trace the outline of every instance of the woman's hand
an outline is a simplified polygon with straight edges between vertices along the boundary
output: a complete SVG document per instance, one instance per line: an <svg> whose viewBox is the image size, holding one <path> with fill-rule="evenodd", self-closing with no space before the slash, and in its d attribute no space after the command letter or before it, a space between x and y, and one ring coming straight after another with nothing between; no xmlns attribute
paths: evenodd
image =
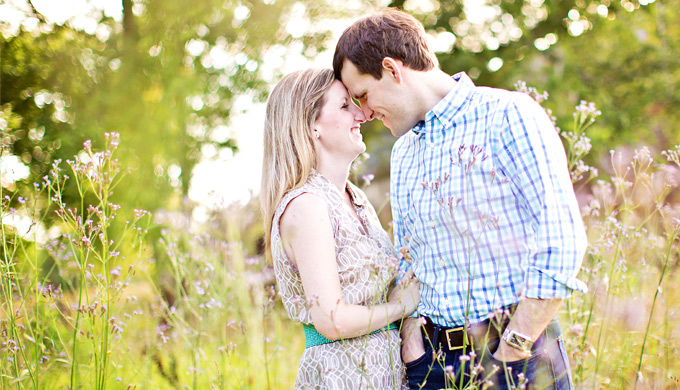
<svg viewBox="0 0 680 390"><path fill-rule="evenodd" d="M399 305L402 309L402 316L405 317L409 315L415 311L420 300L420 285L411 268L399 282L394 289L392 289L388 295L387 303L394 303Z"/></svg>

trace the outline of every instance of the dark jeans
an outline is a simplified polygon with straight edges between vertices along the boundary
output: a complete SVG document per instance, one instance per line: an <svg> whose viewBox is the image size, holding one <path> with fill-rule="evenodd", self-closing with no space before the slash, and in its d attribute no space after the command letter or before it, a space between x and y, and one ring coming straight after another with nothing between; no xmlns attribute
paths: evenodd
<svg viewBox="0 0 680 390"><path fill-rule="evenodd" d="M491 351L495 351L499 341L481 347L474 353L463 354L462 350L447 352L433 352L432 343L423 335L426 353L416 360L406 364L406 371L411 389L429 389L462 388L475 381L481 389L486 381L492 382L488 389L513 389L517 388L538 389L572 390L573 386L568 359L562 336L562 332L559 322L555 319L549 325L533 346L531 356L527 359L514 362L501 362L493 358ZM527 384L521 388L522 383Z"/></svg>

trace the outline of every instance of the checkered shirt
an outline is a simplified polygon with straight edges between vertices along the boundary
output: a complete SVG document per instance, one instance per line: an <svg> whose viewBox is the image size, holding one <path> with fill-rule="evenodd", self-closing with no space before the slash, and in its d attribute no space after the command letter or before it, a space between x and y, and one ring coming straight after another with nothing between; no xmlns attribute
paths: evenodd
<svg viewBox="0 0 680 390"><path fill-rule="evenodd" d="M395 246L403 250L408 248L412 262L401 261L402 272L412 267L421 284L418 312L445 326L463 325L466 317L473 323L487 318L494 309L517 303L521 296L541 299L568 298L573 290L587 292L587 285L576 278L587 246L586 236L568 171L566 156L559 136L543 108L526 94L476 86L464 72L452 76L457 82L453 90L427 113L425 119L395 143L391 158L391 201Z"/></svg>

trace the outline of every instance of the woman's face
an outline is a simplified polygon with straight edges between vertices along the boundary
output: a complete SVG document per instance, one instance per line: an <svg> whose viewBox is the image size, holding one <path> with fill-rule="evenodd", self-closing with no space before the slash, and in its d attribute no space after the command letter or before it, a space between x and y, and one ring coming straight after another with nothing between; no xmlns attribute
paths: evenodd
<svg viewBox="0 0 680 390"><path fill-rule="evenodd" d="M341 81L335 80L325 95L325 103L315 124L314 129L315 137L318 133L317 141L323 150L330 152L333 155L350 157L350 162L366 149L360 130L360 124L366 120L362 110L354 104Z"/></svg>

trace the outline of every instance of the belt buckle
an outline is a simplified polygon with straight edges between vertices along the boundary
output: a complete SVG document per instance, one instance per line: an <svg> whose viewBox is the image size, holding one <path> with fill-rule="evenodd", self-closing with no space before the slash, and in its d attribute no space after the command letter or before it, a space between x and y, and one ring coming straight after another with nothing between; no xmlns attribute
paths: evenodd
<svg viewBox="0 0 680 390"><path fill-rule="evenodd" d="M464 347L463 345L459 346L455 346L455 347L451 345L451 338L449 337L451 333L462 331L465 330L463 326L460 327L448 329L445 332L445 334L447 341L448 346L450 351L457 350L465 348ZM465 334L463 335L464 339L468 336Z"/></svg>

